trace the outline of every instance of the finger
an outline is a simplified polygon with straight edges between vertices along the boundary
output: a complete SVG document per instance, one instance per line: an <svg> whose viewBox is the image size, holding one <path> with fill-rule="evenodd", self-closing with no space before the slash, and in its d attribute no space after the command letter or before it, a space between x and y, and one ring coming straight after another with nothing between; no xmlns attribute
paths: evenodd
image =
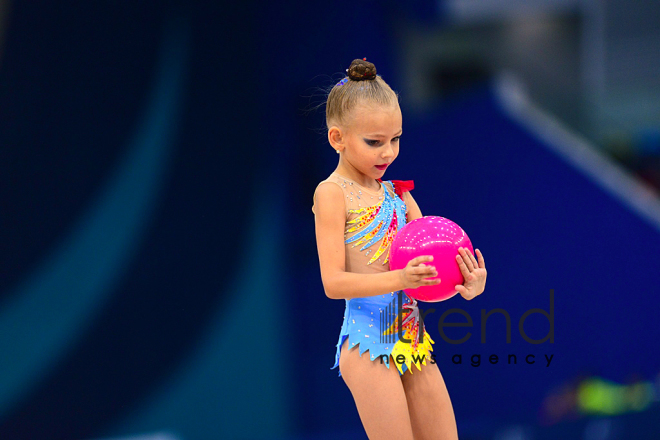
<svg viewBox="0 0 660 440"><path fill-rule="evenodd" d="M466 252L469 256L472 263L474 269L479 268L478 263L473 254L469 249L466 249Z"/></svg>
<svg viewBox="0 0 660 440"><path fill-rule="evenodd" d="M479 267L485 269L485 261L483 256L480 250L478 249L476 249L476 251L479 263Z"/></svg>
<svg viewBox="0 0 660 440"><path fill-rule="evenodd" d="M422 283L422 285L426 285L427 286L432 285L436 285L441 283L441 280L438 278L434 279L425 279Z"/></svg>
<svg viewBox="0 0 660 440"><path fill-rule="evenodd" d="M430 273L436 271L436 270L435 266L431 265L427 265L421 264L412 268L413 273L418 273L416 274L425 273Z"/></svg>
<svg viewBox="0 0 660 440"><path fill-rule="evenodd" d="M427 267L419 268L421 267L414 268L414 273L423 277L424 278L428 277L437 276L437 270L432 266L425 266Z"/></svg>
<svg viewBox="0 0 660 440"><path fill-rule="evenodd" d="M468 250L465 248L459 248L459 252L465 262L465 263L467 267L470 272L474 270L471 259L470 259Z"/></svg>
<svg viewBox="0 0 660 440"><path fill-rule="evenodd" d="M459 266L460 271L464 278L468 277L470 273L463 259L460 255L456 255L456 260Z"/></svg>
<svg viewBox="0 0 660 440"><path fill-rule="evenodd" d="M454 287L457 292L462 295L467 293L467 289L462 285L457 285Z"/></svg>
<svg viewBox="0 0 660 440"><path fill-rule="evenodd" d="M409 264L413 265L411 266L416 266L420 264L420 263L433 261L433 256L427 255L422 255L424 256L419 256L411 260Z"/></svg>

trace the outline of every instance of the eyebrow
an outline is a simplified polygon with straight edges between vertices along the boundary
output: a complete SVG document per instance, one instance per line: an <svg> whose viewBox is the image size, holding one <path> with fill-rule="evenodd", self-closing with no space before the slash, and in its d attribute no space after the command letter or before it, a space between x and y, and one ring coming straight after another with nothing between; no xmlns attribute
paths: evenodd
<svg viewBox="0 0 660 440"><path fill-rule="evenodd" d="M386 135L380 134L376 134L370 133L372 134L366 134L363 136L368 137L387 137ZM397 133L399 134L395 134L394 137L403 135L402 134L402 130Z"/></svg>

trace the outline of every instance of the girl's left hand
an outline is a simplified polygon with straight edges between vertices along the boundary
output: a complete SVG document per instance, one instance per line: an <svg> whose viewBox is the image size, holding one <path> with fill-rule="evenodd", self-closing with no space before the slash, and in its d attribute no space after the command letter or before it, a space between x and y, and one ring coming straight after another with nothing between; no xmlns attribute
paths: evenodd
<svg viewBox="0 0 660 440"><path fill-rule="evenodd" d="M478 262L467 248L461 248L458 250L460 255L455 256L464 279L464 285L455 285L455 289L467 300L470 300L484 292L487 273L486 271L484 258L479 249L475 249L478 257Z"/></svg>

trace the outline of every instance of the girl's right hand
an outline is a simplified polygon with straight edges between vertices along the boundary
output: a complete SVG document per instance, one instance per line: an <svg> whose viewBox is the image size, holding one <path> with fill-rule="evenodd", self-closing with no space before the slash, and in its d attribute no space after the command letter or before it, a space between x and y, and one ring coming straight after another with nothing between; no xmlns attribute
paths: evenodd
<svg viewBox="0 0 660 440"><path fill-rule="evenodd" d="M440 283L441 279L428 279L438 275L434 266L430 265L425 265L424 262L429 262L433 260L432 256L427 255L417 257L409 261L405 268L401 269L400 276L404 286L403 289L413 289L422 286L436 285Z"/></svg>

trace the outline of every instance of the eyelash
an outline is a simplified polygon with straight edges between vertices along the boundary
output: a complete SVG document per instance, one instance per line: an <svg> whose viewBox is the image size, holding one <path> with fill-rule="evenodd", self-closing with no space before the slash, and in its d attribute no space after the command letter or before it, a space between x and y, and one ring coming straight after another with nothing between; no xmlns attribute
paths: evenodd
<svg viewBox="0 0 660 440"><path fill-rule="evenodd" d="M366 144L370 146L378 146L376 145L380 142L377 140L365 140ZM401 136L398 136L392 139L394 140L392 141L399 142Z"/></svg>

